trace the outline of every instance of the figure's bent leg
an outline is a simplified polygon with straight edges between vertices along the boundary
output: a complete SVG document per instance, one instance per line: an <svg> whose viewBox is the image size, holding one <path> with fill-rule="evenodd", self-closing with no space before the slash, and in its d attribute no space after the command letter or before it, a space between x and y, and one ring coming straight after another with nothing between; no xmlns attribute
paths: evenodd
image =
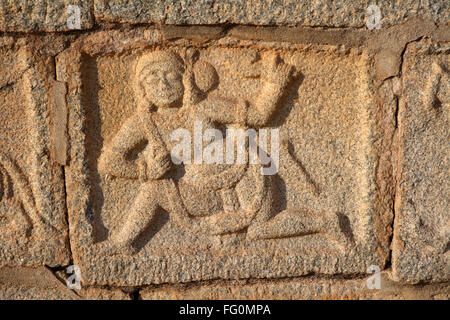
<svg viewBox="0 0 450 320"><path fill-rule="evenodd" d="M131 207L123 225L118 233L112 235L106 242L102 243L104 254L130 254L134 253L133 243L154 218L156 212L158 208L158 195L154 193L156 188L151 184L156 182L147 182L149 183L142 184L139 192L135 199L134 203Z"/></svg>
<svg viewBox="0 0 450 320"><path fill-rule="evenodd" d="M248 232L249 239L269 239L291 237L302 236L310 234L321 233L330 236L342 245L346 245L348 240L346 235L341 229L338 215L334 213L325 213L310 212L306 210L302 211L285 210L268 220L256 222L249 227Z"/></svg>

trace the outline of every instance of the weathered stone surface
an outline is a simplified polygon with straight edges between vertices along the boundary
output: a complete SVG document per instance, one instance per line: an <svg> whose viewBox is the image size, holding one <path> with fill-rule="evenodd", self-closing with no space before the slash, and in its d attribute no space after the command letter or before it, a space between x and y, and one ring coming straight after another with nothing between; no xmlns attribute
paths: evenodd
<svg viewBox="0 0 450 320"><path fill-rule="evenodd" d="M78 293L83 300L131 300L131 294L125 292L119 289L109 288L109 289L90 287L82 288Z"/></svg>
<svg viewBox="0 0 450 320"><path fill-rule="evenodd" d="M381 12L381 25L385 26L402 23L411 18L418 18L428 19L440 24L448 24L450 8L447 0L437 0L424 2L411 0L398 0L394 1L384 0L375 2L367 0L352 1L310 0L306 1L288 0L283 1L253 0L212 1L208 0L194 1L187 0L179 1L127 1L95 0L95 17L97 22L145 23L182 24L222 24L267 25L296 25L316 27L366 27L367 20L371 15L366 12L370 5L377 4Z"/></svg>
<svg viewBox="0 0 450 320"><path fill-rule="evenodd" d="M71 241L75 264L81 267L83 279L89 285L136 285L167 282L185 282L210 279L263 278L294 276L315 272L325 274L365 273L369 265L385 266L389 253L388 246L389 230L381 219L390 220L378 206L381 195L377 193L375 163L380 135L376 118L377 111L369 66L373 61L369 53L357 49L343 50L335 46L312 47L277 43L255 45L252 49L245 48L246 41L234 40L199 50L198 62L190 66L191 52L178 41L153 50L142 44L142 34L127 40L128 51L114 40L114 33L104 32L105 38L117 44L118 56L102 40L97 47L87 36L57 57L57 80L67 83L68 94L70 153L66 174ZM206 128L213 123L210 119L227 127L278 129L280 138L279 172L272 176L261 175L258 164L242 165L172 165L172 170L162 177L167 165L164 155L176 144L169 139L173 130L186 127L190 133L196 121L203 121ZM164 94L165 87L142 85L142 78L156 66L171 75L170 95ZM174 107L163 108L167 98L179 98ZM162 106L149 113L151 104ZM155 121L153 128L140 127Z"/></svg>
<svg viewBox="0 0 450 320"><path fill-rule="evenodd" d="M449 76L450 30L448 1L377 1L381 14L381 30L368 30L370 1L65 1L0 1L0 299L444 299L449 300L450 259L449 255ZM67 289L67 267L81 267L81 289ZM381 290L371 290L366 287L367 272L383 269ZM228 143L234 130L246 130L255 140L239 141L237 154Z"/></svg>
<svg viewBox="0 0 450 320"><path fill-rule="evenodd" d="M190 300L259 300L263 299L272 300L378 300L448 300L450 296L450 288L448 284L416 286L399 284L390 280L387 272L381 273L380 289L368 289L367 284L368 278L354 279L328 279L317 277L311 277L292 279L286 279L274 281L255 281L251 283L240 281L217 282L210 284L184 285L164 285L157 288L147 288L140 291L140 297L145 300L185 299Z"/></svg>
<svg viewBox="0 0 450 320"><path fill-rule="evenodd" d="M449 44L432 44L429 40L410 44L405 52L402 71L402 80L403 92L399 107L399 135L400 139L398 169L393 248L393 270L396 279L409 282L430 281L444 281L450 279L450 259L449 255L450 233L449 217L450 167L449 149L450 145L449 123L450 105L449 71L450 65Z"/></svg>
<svg viewBox="0 0 450 320"><path fill-rule="evenodd" d="M93 27L92 1L79 0L3 0L0 3L0 31L19 32L42 31L64 31L86 29ZM79 17L79 26L77 21Z"/></svg>
<svg viewBox="0 0 450 320"><path fill-rule="evenodd" d="M82 287L82 290L72 290L68 289L64 281L59 279L48 269L44 267L34 268L23 268L25 267L11 268L0 268L0 300L130 300L130 295L118 289L110 289Z"/></svg>
<svg viewBox="0 0 450 320"><path fill-rule="evenodd" d="M0 38L0 124L0 265L53 265L66 264L69 260L68 233L64 210L65 206L64 186L61 168L53 163L49 156L50 140L50 129L49 91L52 79L51 61L33 54L34 47L23 40L16 41L10 37Z"/></svg>
<svg viewBox="0 0 450 320"><path fill-rule="evenodd" d="M69 289L53 275L51 271L44 267L40 267L35 269L31 268L25 268L21 267L17 268L10 268L6 267L0 269L0 300L67 300L78 299L77 295Z"/></svg>

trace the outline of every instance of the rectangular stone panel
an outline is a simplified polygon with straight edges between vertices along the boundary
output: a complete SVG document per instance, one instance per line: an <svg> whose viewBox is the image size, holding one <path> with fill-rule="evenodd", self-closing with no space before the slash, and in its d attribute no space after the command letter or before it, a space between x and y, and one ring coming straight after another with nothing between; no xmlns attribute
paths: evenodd
<svg viewBox="0 0 450 320"><path fill-rule="evenodd" d="M403 92L399 107L399 130L400 140L395 215L393 247L393 271L396 279L415 283L421 281L445 281L449 279L450 271L449 244L450 246L449 203L450 182L449 184L450 160L449 150L450 144L449 124L450 100L449 77L450 57L448 44L435 44L428 41L422 41L408 46L405 53L402 71Z"/></svg>
<svg viewBox="0 0 450 320"><path fill-rule="evenodd" d="M34 47L23 40L14 40L8 37L1 37L0 42L0 160L0 266L9 265L47 265L54 266L68 263L69 259L67 224L65 220L65 202L63 176L61 168L53 163L49 155L50 141L50 90L52 78L51 61L32 55Z"/></svg>
<svg viewBox="0 0 450 320"><path fill-rule="evenodd" d="M384 242L386 231L380 222L379 195L376 186L376 162L380 138L371 72L372 56L360 49L342 50L333 46L310 46L275 43L251 43L239 40L211 42L207 47L188 49L183 41L159 43L157 35L153 47L143 40L143 35L131 35L126 42L117 41L118 32L105 33L110 45L94 44L95 34L79 41L57 57L57 80L67 84L68 131L70 146L66 176L71 245L75 264L80 266L84 283L99 285L133 285L186 282L212 279L269 278L296 276L310 273L333 274L363 274L371 264L383 268L389 256L389 243ZM253 130L259 138L257 146L273 163L279 163L271 173L257 162L209 164L205 161L180 164L170 154L181 144L173 139L174 132L183 133L193 141L212 132L227 154L226 140L232 129ZM205 155L212 146L205 141L199 148Z"/></svg>

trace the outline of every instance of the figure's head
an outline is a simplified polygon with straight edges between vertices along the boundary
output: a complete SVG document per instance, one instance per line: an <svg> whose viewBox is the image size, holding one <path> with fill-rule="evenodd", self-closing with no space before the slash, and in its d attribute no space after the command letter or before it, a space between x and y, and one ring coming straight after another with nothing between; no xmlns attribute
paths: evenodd
<svg viewBox="0 0 450 320"><path fill-rule="evenodd" d="M137 91L138 99L145 99L142 102L154 104L157 108L163 108L174 107L181 103L183 98L184 89L182 80L184 71L182 59L175 53L168 51L155 51L143 56L138 60L135 71L135 90Z"/></svg>

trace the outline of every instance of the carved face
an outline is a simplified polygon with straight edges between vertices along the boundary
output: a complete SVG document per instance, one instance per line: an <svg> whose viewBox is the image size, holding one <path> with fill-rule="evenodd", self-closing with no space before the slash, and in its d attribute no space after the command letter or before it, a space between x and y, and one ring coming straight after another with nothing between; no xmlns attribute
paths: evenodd
<svg viewBox="0 0 450 320"><path fill-rule="evenodd" d="M150 99L153 104L160 108L174 107L180 104L182 100L184 91L182 80L183 71L178 66L173 64L168 61L160 61L149 65L142 71L141 79L141 85L147 98Z"/></svg>

